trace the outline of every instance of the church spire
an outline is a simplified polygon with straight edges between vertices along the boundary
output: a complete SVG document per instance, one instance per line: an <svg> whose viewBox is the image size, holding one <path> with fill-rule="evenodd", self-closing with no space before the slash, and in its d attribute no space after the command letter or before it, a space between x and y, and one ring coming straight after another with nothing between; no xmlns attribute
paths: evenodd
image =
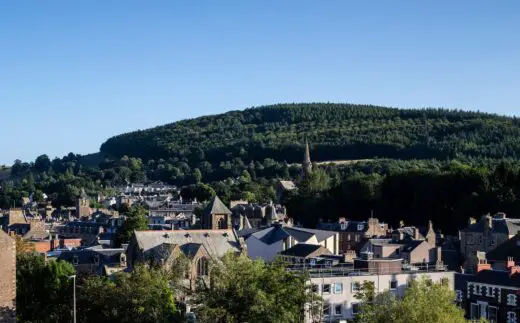
<svg viewBox="0 0 520 323"><path fill-rule="evenodd" d="M305 149L303 163L302 165L303 173L304 176L309 176L312 171L312 163L310 157L310 151L308 141L306 137L305 140Z"/></svg>

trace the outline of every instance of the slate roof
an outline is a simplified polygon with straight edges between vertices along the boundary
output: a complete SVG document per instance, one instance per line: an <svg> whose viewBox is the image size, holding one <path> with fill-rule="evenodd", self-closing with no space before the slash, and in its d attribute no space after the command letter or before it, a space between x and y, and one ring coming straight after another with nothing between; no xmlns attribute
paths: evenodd
<svg viewBox="0 0 520 323"><path fill-rule="evenodd" d="M256 232L250 235L258 239L267 244L272 244L285 238L291 236L296 240L300 242L307 241L315 235L318 242L325 240L335 234L335 232L303 228L296 227L292 227L280 225L274 225L263 230Z"/></svg>
<svg viewBox="0 0 520 323"><path fill-rule="evenodd" d="M100 260L100 264L114 264L120 262L120 255L125 251L121 248L115 249L81 249L61 252L57 259L73 263L74 256L77 256L78 264L94 264L94 258L97 254Z"/></svg>
<svg viewBox="0 0 520 323"><path fill-rule="evenodd" d="M292 247L288 249L281 252L279 253L282 255L287 256L307 258L309 256L318 251L320 251L318 255L320 256L323 255L333 255L328 249L320 245L306 244L297 244Z"/></svg>
<svg viewBox="0 0 520 323"><path fill-rule="evenodd" d="M473 278L469 278L468 281L483 283L490 284L507 286L520 287L520 274L515 274L510 277L509 271L495 270L483 270L475 274Z"/></svg>
<svg viewBox="0 0 520 323"><path fill-rule="evenodd" d="M492 225L491 232L503 233L511 235L515 234L520 231L520 219L504 218L492 218ZM460 232L483 232L485 229L485 221L480 220L464 229Z"/></svg>
<svg viewBox="0 0 520 323"><path fill-rule="evenodd" d="M226 214L231 215L232 213L225 205L220 199L218 196L215 196L206 208L205 210L205 214Z"/></svg>
<svg viewBox="0 0 520 323"><path fill-rule="evenodd" d="M520 260L520 235L515 235L515 236L501 244L492 250L487 253L486 256L487 260L492 261L501 261L505 262L508 257L512 257L516 260Z"/></svg>
<svg viewBox="0 0 520 323"><path fill-rule="evenodd" d="M235 252L239 252L241 249L239 241L232 230L177 230L173 231L135 231L135 239L137 242L139 248L144 252L164 243L177 245L181 248L186 244L200 244L207 252L212 257L223 257L228 251Z"/></svg>

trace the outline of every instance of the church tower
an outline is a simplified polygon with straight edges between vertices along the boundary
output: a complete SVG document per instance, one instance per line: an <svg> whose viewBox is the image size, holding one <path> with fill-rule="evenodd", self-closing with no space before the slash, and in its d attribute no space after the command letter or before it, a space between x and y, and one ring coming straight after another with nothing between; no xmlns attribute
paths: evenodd
<svg viewBox="0 0 520 323"><path fill-rule="evenodd" d="M307 139L305 141L305 148L304 157L302 165L302 176L305 177L309 176L312 172L312 163L310 157L310 152L309 145Z"/></svg>
<svg viewBox="0 0 520 323"><path fill-rule="evenodd" d="M81 193L79 197L76 201L76 216L79 218L85 217L89 217L91 212L89 198L84 189L85 188L82 188Z"/></svg>

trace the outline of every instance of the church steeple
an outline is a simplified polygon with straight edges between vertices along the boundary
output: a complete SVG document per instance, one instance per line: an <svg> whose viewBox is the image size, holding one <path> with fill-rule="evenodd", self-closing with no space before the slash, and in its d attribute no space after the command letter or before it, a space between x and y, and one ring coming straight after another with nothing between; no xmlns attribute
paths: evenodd
<svg viewBox="0 0 520 323"><path fill-rule="evenodd" d="M312 172L312 163L310 157L310 151L308 141L306 137L305 142L305 149L303 163L302 165L303 175L306 176L310 175Z"/></svg>

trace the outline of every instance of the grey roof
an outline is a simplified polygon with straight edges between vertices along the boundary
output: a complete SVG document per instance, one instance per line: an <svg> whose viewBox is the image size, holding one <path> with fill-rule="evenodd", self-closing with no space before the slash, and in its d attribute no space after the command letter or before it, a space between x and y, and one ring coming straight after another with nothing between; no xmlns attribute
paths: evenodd
<svg viewBox="0 0 520 323"><path fill-rule="evenodd" d="M414 231L416 228L419 232L418 233L418 238L420 239L424 239L424 237L419 228L417 228L410 226L406 226L408 227L402 227L395 230L393 231L404 235L406 239L407 236L411 238L415 238Z"/></svg>
<svg viewBox="0 0 520 323"><path fill-rule="evenodd" d="M492 218L492 225L491 232L503 233L511 235L515 234L520 231L520 219L502 218ZM483 232L485 229L485 221L481 220L475 223L470 225L466 228L460 231L465 232Z"/></svg>
<svg viewBox="0 0 520 323"><path fill-rule="evenodd" d="M218 196L215 196L206 208L205 213L206 214L227 214L229 215L233 213L225 206L225 205L220 199Z"/></svg>
<svg viewBox="0 0 520 323"><path fill-rule="evenodd" d="M256 232L250 235L258 239L267 244L271 244L281 240L287 237L292 236L296 241L300 242L304 242L315 236L318 242L324 241L335 234L335 232L303 228L286 226L280 225L278 224Z"/></svg>
<svg viewBox="0 0 520 323"><path fill-rule="evenodd" d="M486 254L487 261L498 261L505 262L508 257L513 257L515 261L520 261L520 235L516 235L508 240L507 240Z"/></svg>
<svg viewBox="0 0 520 323"><path fill-rule="evenodd" d="M169 244L175 244L182 248L183 245L188 244L198 244L202 245L211 257L221 257L229 251L234 252L239 252L241 248L238 240L232 230L176 230L174 231L135 231L135 237L139 248L144 252L146 252L151 249L164 243Z"/></svg>

